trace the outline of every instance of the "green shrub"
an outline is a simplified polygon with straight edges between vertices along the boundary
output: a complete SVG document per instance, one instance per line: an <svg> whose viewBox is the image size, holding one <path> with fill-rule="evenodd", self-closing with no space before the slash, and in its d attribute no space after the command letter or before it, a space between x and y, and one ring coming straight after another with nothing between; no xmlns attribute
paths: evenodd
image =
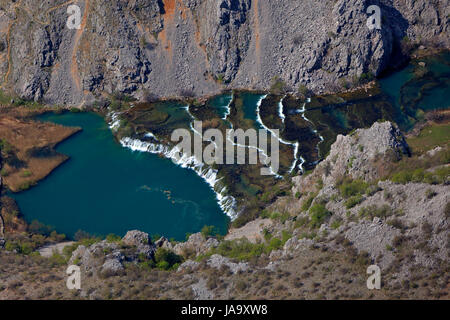
<svg viewBox="0 0 450 320"><path fill-rule="evenodd" d="M341 183L339 187L339 190L342 197L347 198L361 194L365 194L367 189L369 185L365 182L361 180L346 180Z"/></svg>
<svg viewBox="0 0 450 320"><path fill-rule="evenodd" d="M297 219L294 226L295 228L299 228L306 225L309 221L310 220L306 217L299 217L301 218L297 218Z"/></svg>
<svg viewBox="0 0 450 320"><path fill-rule="evenodd" d="M331 214L326 208L323 204L316 204L311 207L309 211L311 220L310 225L313 228L321 227L319 226L324 223L324 222Z"/></svg>
<svg viewBox="0 0 450 320"><path fill-rule="evenodd" d="M50 262L55 265L63 265L67 263L67 258L66 258L60 254L54 252L50 259Z"/></svg>
<svg viewBox="0 0 450 320"><path fill-rule="evenodd" d="M50 236L54 229L52 226L49 226L39 222L40 221L34 220L30 223L32 224L29 224L28 229L29 232L35 234L40 234L46 236Z"/></svg>
<svg viewBox="0 0 450 320"><path fill-rule="evenodd" d="M336 230L337 229L341 226L342 221L340 220L336 220L331 224L331 228Z"/></svg>
<svg viewBox="0 0 450 320"><path fill-rule="evenodd" d="M317 195L319 193L311 193L308 198L303 202L302 207L301 206L302 211L306 211L310 208L313 201Z"/></svg>
<svg viewBox="0 0 450 320"><path fill-rule="evenodd" d="M268 251L271 251L280 249L283 245L283 241L277 238L272 238L270 241L268 248Z"/></svg>
<svg viewBox="0 0 450 320"><path fill-rule="evenodd" d="M21 175L24 179L25 178L32 176L32 172L28 170L24 170Z"/></svg>
<svg viewBox="0 0 450 320"><path fill-rule="evenodd" d="M391 180L395 183L404 184L408 183L412 181L412 173L408 171L400 171L392 176Z"/></svg>
<svg viewBox="0 0 450 320"><path fill-rule="evenodd" d="M422 182L430 184L442 184L448 181L450 173L450 168L446 166L435 170L434 172L426 172L423 168L419 168L414 170L403 170L392 175L390 180L395 183L406 184L410 182L414 182L418 183Z"/></svg>
<svg viewBox="0 0 450 320"><path fill-rule="evenodd" d="M106 236L106 241L112 243L116 242L120 242L121 241L121 237L117 235L113 234L110 234Z"/></svg>
<svg viewBox="0 0 450 320"><path fill-rule="evenodd" d="M270 212L266 210L264 210L260 217L266 219L270 219L280 221L281 223L285 223L290 217L290 214L287 212L279 213L281 212Z"/></svg>
<svg viewBox="0 0 450 320"><path fill-rule="evenodd" d="M182 258L174 252L164 248L158 248L158 249L155 254L155 260L157 267L163 270L168 270L174 268L179 264L182 262Z"/></svg>
<svg viewBox="0 0 450 320"><path fill-rule="evenodd" d="M263 231L263 235L265 240L268 241L270 241L271 237L272 239L272 234L270 233L268 229L265 228Z"/></svg>
<svg viewBox="0 0 450 320"><path fill-rule="evenodd" d="M289 232L285 230L283 230L282 233L282 240L283 246L292 236L293 235Z"/></svg>
<svg viewBox="0 0 450 320"><path fill-rule="evenodd" d="M20 249L20 248L17 243L11 241L7 241L5 245L5 250L9 251L13 252L11 251L17 251L17 253Z"/></svg>
<svg viewBox="0 0 450 320"><path fill-rule="evenodd" d="M349 209L354 207L355 206L359 204L363 201L363 197L360 195L356 195L351 197L345 202L345 205L348 210Z"/></svg>
<svg viewBox="0 0 450 320"><path fill-rule="evenodd" d="M66 245L63 249L63 255L67 257L71 257L73 252L77 249L79 245L78 243L74 243L74 244L67 246ZM74 263L75 265L77 264L75 263Z"/></svg>
<svg viewBox="0 0 450 320"><path fill-rule="evenodd" d="M216 253L226 257L239 260L248 260L253 257L259 257L263 253L267 253L268 251L263 244L254 244L246 239L241 239L237 240L229 241L224 241L216 248L212 250L212 254Z"/></svg>
<svg viewBox="0 0 450 320"><path fill-rule="evenodd" d="M213 226L206 226L206 225L202 228L201 233L205 239L209 238L210 237L214 237L218 233L215 227Z"/></svg>
<svg viewBox="0 0 450 320"><path fill-rule="evenodd" d="M360 209L359 214L360 217L366 217L371 219L371 221L374 217L385 218L386 218L395 214L394 210L388 205L384 205L380 207L379 207L375 205L370 205L372 206L365 207Z"/></svg>
<svg viewBox="0 0 450 320"><path fill-rule="evenodd" d="M162 270L169 270L170 268L170 264L166 261L161 261L156 264L156 267Z"/></svg>
<svg viewBox="0 0 450 320"><path fill-rule="evenodd" d="M28 255L32 253L33 252L33 248L31 244L29 243L24 242L19 244L19 251L21 254Z"/></svg>

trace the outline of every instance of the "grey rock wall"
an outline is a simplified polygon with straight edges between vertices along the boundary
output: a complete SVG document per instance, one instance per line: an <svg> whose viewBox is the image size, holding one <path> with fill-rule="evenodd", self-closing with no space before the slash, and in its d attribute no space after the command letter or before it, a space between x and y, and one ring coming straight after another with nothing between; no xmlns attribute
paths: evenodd
<svg viewBox="0 0 450 320"><path fill-rule="evenodd" d="M76 105L90 104L106 95L125 93L141 99L151 94L159 97L202 96L216 94L225 89L235 88L268 90L275 76L279 76L294 91L302 84L317 92L334 91L340 78L352 79L368 72L378 75L396 61L402 40L448 47L449 1L407 0L294 0L111 0L107 2L98 0L81 0L77 2L81 10L81 29L71 30L65 26L68 18L66 1L0 0L0 88L27 99L59 104ZM382 10L382 30L369 30L365 24L369 16L366 12L368 5L378 4Z"/></svg>

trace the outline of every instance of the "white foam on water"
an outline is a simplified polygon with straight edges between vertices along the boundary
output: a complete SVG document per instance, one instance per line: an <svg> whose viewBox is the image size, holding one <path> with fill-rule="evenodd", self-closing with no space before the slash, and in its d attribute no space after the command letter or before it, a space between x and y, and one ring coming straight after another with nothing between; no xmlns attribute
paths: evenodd
<svg viewBox="0 0 450 320"><path fill-rule="evenodd" d="M109 123L109 128L114 132L115 132L119 129L120 125L120 117L119 119L120 113L118 112L113 111L107 114L107 115L111 120Z"/></svg>
<svg viewBox="0 0 450 320"><path fill-rule="evenodd" d="M310 123L314 126L313 122L308 119L305 115L306 109L306 103L304 103L302 107L302 109L298 109L297 112L301 114L302 118L306 121ZM319 152L319 146L324 140L323 136L315 129L313 129L313 132L319 137L320 141L317 145L316 147ZM307 102L310 102L311 100L312 99L308 98ZM316 164L320 161L318 160L313 163Z"/></svg>
<svg viewBox="0 0 450 320"><path fill-rule="evenodd" d="M235 198L229 195L225 195L227 191L226 187L222 187L219 192L217 189L220 188L218 175L218 171L208 167L203 163L197 160L195 156L188 156L181 153L177 146L170 148L167 146L160 144L156 144L127 137L125 137L120 140L121 145L133 151L145 152L164 155L166 158L170 159L176 164L183 168L187 168L196 172L211 188L215 192L218 203L223 212L225 213L233 220L237 217L236 206L236 202Z"/></svg>
<svg viewBox="0 0 450 320"><path fill-rule="evenodd" d="M220 188L218 175L218 171L211 168L206 167L205 164L199 161L193 156L189 156L182 154L176 146L172 148L162 144L153 143L127 137L125 137L120 140L122 146L133 151L144 152L155 154L160 154L171 160L177 165L181 167L190 169L196 172L211 188L215 192L218 203L223 212L229 216L233 220L237 218L238 214L236 210L237 207L237 203L234 197L227 195L227 187L222 187L219 192L216 189ZM109 126L112 130L117 131L120 125L119 113L113 112L108 115L111 119ZM143 136L158 141L154 134L149 132ZM194 118L188 107L182 107L187 110L187 111L194 120Z"/></svg>
<svg viewBox="0 0 450 320"><path fill-rule="evenodd" d="M290 142L283 139L279 136L271 129L270 129L264 124L260 115L260 107L262 103L262 101L268 96L266 95L265 95L258 101L256 111L257 118L257 122L266 130L271 133L271 135L278 139L279 142L283 144L288 145L294 146L294 159L293 163L289 169L289 173L291 173L295 168L296 164L298 160L297 155L299 147L299 143L297 142ZM280 103L282 106L282 100L285 98L283 98Z"/></svg>
<svg viewBox="0 0 450 320"><path fill-rule="evenodd" d="M283 107L284 109L283 104L283 100L284 100L286 96L282 97L279 103L278 108L279 116L282 121L283 124L285 121L285 117Z"/></svg>
<svg viewBox="0 0 450 320"><path fill-rule="evenodd" d="M231 103L232 103L234 99L234 95L233 92L230 96L231 98L229 104L225 106L227 111L226 112L223 118L222 119L222 120L226 120L230 114L231 112Z"/></svg>

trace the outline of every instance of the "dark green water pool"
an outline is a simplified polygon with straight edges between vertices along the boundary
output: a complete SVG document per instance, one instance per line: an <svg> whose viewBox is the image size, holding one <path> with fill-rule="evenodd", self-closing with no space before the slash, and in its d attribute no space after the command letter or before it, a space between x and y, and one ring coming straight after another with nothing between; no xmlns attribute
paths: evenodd
<svg viewBox="0 0 450 320"><path fill-rule="evenodd" d="M60 144L56 150L70 156L70 160L57 169L46 179L30 190L14 195L27 221L37 220L45 224L55 227L57 231L72 237L76 231L81 230L94 234L103 235L111 233L122 235L128 230L137 229L153 234L159 234L181 240L185 238L186 233L197 232L205 225L214 225L224 234L229 219L218 206L215 194L203 180L192 171L175 166L171 161L152 154L135 152L124 148L114 140L111 130L100 116L92 113L66 113L61 115L49 114L40 117L40 121L49 121L67 126L78 126L83 128L82 132Z"/></svg>

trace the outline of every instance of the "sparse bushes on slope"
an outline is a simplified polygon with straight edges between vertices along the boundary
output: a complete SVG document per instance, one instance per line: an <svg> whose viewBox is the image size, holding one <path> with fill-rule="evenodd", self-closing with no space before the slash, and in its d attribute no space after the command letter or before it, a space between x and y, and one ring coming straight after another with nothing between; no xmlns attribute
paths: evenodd
<svg viewBox="0 0 450 320"><path fill-rule="evenodd" d="M400 213L395 211L388 205L383 205L379 207L375 205L371 205L360 209L359 212L359 216L362 218L369 218L371 221L374 217L385 218L396 214Z"/></svg>
<svg viewBox="0 0 450 320"><path fill-rule="evenodd" d="M331 216L331 213L326 209L325 205L321 204L316 204L311 207L309 211L311 220L310 224L312 228L317 228L321 226L321 224L323 224L327 218Z"/></svg>
<svg viewBox="0 0 450 320"><path fill-rule="evenodd" d="M218 233L218 232L214 226L206 226L206 225L202 228L201 233L205 239L216 236Z"/></svg>
<svg viewBox="0 0 450 320"><path fill-rule="evenodd" d="M176 269L181 262L182 262L182 258L178 255L171 251L163 248L159 248L156 252L155 254L155 258L156 266L160 269L165 270Z"/></svg>
<svg viewBox="0 0 450 320"><path fill-rule="evenodd" d="M341 182L338 185L339 190L342 197L347 198L354 196L365 194L369 186L369 184L361 180L352 180L346 179Z"/></svg>
<svg viewBox="0 0 450 320"><path fill-rule="evenodd" d="M450 167L443 167L437 169L432 172L425 171L423 168L412 170L403 170L399 172L392 175L391 179L394 183L405 184L412 182L420 183L437 184L441 184L445 183L449 180L450 172Z"/></svg>
<svg viewBox="0 0 450 320"><path fill-rule="evenodd" d="M363 197L360 195L357 195L350 197L345 203L346 208L349 209L354 207L359 204L363 201Z"/></svg>
<svg viewBox="0 0 450 320"><path fill-rule="evenodd" d="M310 194L307 199L303 202L301 209L302 211L306 211L310 208L313 201L316 197L318 193L316 192L311 194Z"/></svg>

